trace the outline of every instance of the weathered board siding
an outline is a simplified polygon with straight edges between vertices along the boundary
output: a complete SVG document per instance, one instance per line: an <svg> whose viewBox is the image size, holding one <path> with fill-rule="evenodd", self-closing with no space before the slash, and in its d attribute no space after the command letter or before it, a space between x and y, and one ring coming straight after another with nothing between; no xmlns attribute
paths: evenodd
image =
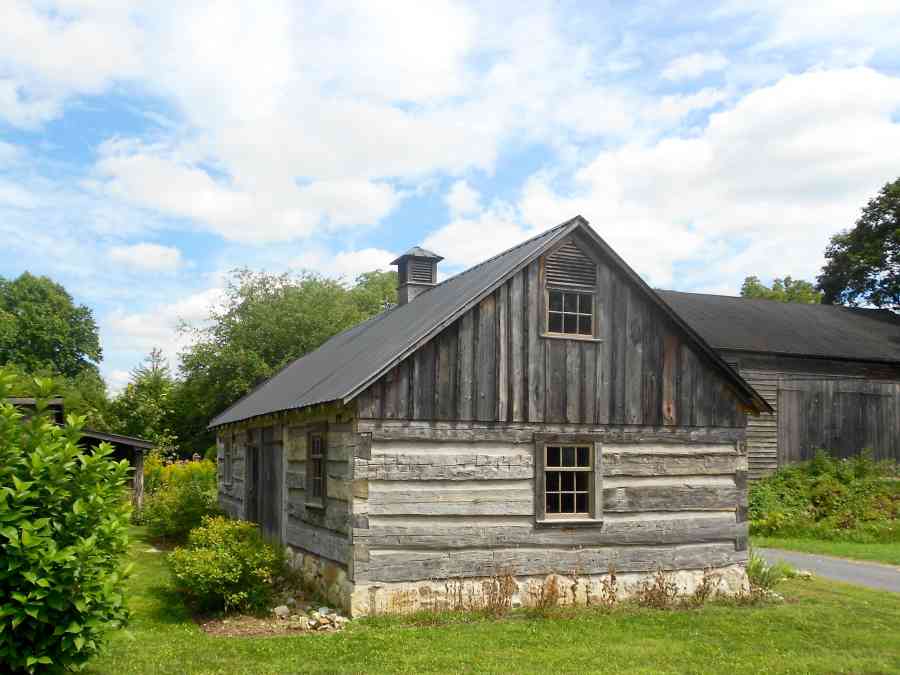
<svg viewBox="0 0 900 675"><path fill-rule="evenodd" d="M746 416L731 386L710 363L691 346L688 339L648 298L604 259L597 257L598 273L595 307L596 333L594 339L569 339L545 336L543 260L534 261L360 395L358 409L361 419L387 419L570 423L613 425L743 427Z"/></svg>
<svg viewBox="0 0 900 675"><path fill-rule="evenodd" d="M818 449L825 449L837 457L850 457L860 454L864 450L871 450L875 458L900 461L900 383L836 379L794 379L783 381L779 389L779 463L786 464L811 459Z"/></svg>
<svg viewBox="0 0 900 675"><path fill-rule="evenodd" d="M692 442L686 434L659 434L602 441L603 523L562 526L535 522L534 443L510 430L493 428L494 436L465 435L464 429L432 429L432 435L443 440L422 440L397 427L360 423L372 436L371 447L355 460L354 473L367 479L367 494L356 500L354 530L354 577L357 582L384 583L442 578L482 576L505 571L518 575L560 573L603 574L612 566L619 572L652 572L658 569L700 569L725 566L746 560L746 470L739 442L710 439L706 442Z"/></svg>
<svg viewBox="0 0 900 675"><path fill-rule="evenodd" d="M722 350L721 354L726 361L733 364L740 374L774 409L774 413L747 417L747 448L750 478L755 479L773 472L782 464L797 460L792 458L806 455L795 448L780 450L780 430L783 422L779 416L779 391L785 383L790 387L793 380L809 380L868 383L876 384L883 381L900 381L900 366L888 364L853 362L836 360L781 356ZM810 437L813 441L843 448L854 446L857 433L841 432L835 437L836 428L832 428L827 436L824 429ZM803 422L790 422L791 429L784 432L792 435ZM880 444L889 447L893 446L891 441Z"/></svg>

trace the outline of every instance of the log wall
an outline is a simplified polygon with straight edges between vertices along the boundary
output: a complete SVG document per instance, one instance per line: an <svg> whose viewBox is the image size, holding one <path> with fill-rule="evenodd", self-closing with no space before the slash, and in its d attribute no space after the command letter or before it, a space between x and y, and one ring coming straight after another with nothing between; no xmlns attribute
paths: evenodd
<svg viewBox="0 0 900 675"><path fill-rule="evenodd" d="M562 524L536 521L534 428L513 429L460 424L432 426L360 421L359 428L372 441L366 455L355 458L354 474L367 480L367 494L354 502L354 582L372 584L454 577L479 577L507 571L517 576L562 573L604 574L612 564L619 572L653 572L659 567L670 570L726 566L746 560L746 461L741 451L740 430L708 431L701 438L686 429L649 431L627 434L617 430L581 429L578 437L592 436L601 443L603 523Z"/></svg>

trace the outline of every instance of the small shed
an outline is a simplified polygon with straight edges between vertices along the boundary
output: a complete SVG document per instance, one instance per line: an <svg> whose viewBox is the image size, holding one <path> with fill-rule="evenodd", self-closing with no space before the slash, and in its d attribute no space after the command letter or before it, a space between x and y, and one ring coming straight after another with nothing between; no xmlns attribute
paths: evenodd
<svg viewBox="0 0 900 675"><path fill-rule="evenodd" d="M747 536L746 416L771 411L769 405L578 216L441 283L436 283L439 255L415 247L398 259L401 304L327 341L321 348L297 360L210 421L218 436L221 504L232 516L258 521L266 533L288 547L307 580L352 614L410 609L441 601L450 592L478 594L492 575L510 575L515 581L515 599L527 604L532 590L554 574L568 578L559 587L577 602L595 595L612 568L628 590L660 569L671 572L688 592L710 569L718 574L723 589L734 591L746 584ZM582 590L572 597L573 575Z"/></svg>
<svg viewBox="0 0 900 675"><path fill-rule="evenodd" d="M659 291L660 296L766 399L774 411L748 419L748 453L751 478L763 476L782 466L811 458L821 448L838 457L851 457L869 449L877 459L890 459L900 462L900 316L888 310L778 302L769 300L666 291Z"/></svg>
<svg viewBox="0 0 900 675"><path fill-rule="evenodd" d="M87 429L82 429L79 445L86 448L96 447L105 442L113 446L114 450L113 457L118 460L126 459L133 469L128 485L132 493L132 500L136 507L140 508L143 500L143 464L144 454L153 448L153 443L145 439ZM48 412L57 424L62 425L65 421L64 403L62 398L53 398L48 401ZM32 398L15 397L6 400L28 414L36 409L36 400Z"/></svg>

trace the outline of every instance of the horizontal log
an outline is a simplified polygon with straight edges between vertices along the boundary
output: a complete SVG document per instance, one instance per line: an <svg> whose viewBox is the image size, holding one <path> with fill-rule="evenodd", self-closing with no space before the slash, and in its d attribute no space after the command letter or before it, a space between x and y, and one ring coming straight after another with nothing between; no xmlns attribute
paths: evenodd
<svg viewBox="0 0 900 675"><path fill-rule="evenodd" d="M717 485L684 483L680 484L656 485L651 484L609 488L603 489L603 511L608 512L674 511L683 510L719 510L732 509L736 506L739 495L739 491L733 483Z"/></svg>
<svg viewBox="0 0 900 675"><path fill-rule="evenodd" d="M501 525L471 526L462 521L457 525L436 524L425 522L412 525L395 525L377 518L368 529L354 532L354 541L365 541L370 549L392 549L445 550L459 548L496 548L526 546L600 546L705 543L729 541L746 535L746 524L737 524L733 512L702 517L619 520L609 520L597 525L580 525L572 527L547 527L528 522L518 525Z"/></svg>
<svg viewBox="0 0 900 675"><path fill-rule="evenodd" d="M308 552L334 561L346 564L349 560L351 548L348 536L340 534L328 529L313 526L293 517L288 517L286 529L286 544L303 549Z"/></svg>
<svg viewBox="0 0 900 675"><path fill-rule="evenodd" d="M490 550L428 551L370 551L368 562L358 564L355 569L359 578L365 578L371 581L394 582L463 577L477 577L506 573L517 575L576 574L602 574L613 568L620 573L666 570L699 569L721 567L746 560L746 552L736 551L733 542L676 546L634 546L581 549L514 548Z"/></svg>
<svg viewBox="0 0 900 675"><path fill-rule="evenodd" d="M664 454L624 453L606 452L604 447L602 462L602 471L604 476L664 476L687 475L714 475L733 474L736 468L738 456L733 449L728 453Z"/></svg>

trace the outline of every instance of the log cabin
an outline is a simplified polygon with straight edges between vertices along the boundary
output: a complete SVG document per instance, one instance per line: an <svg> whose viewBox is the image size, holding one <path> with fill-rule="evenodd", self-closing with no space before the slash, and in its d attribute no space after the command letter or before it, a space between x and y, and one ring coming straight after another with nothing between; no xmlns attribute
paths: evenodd
<svg viewBox="0 0 900 675"><path fill-rule="evenodd" d="M414 609L444 601L448 592L478 593L484 582L499 575L515 580L514 602L528 604L531 591L547 579L561 577L571 601L588 601L613 570L626 593L660 570L671 573L684 592L690 592L706 573L712 573L723 591L736 592L746 586L747 498L746 418L772 409L580 216L437 284L438 255L417 247L398 258L400 304L333 338L285 368L210 421L218 439L220 504L232 516L258 522L266 534L286 546L302 575L330 601L354 615Z"/></svg>

